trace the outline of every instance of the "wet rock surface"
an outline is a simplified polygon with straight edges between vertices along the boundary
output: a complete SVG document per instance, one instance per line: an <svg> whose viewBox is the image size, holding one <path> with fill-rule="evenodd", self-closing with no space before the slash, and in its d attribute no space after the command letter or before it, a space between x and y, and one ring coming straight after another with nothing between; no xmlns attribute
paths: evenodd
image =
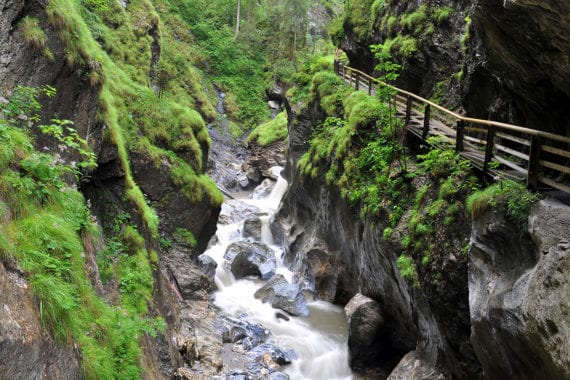
<svg viewBox="0 0 570 380"><path fill-rule="evenodd" d="M276 260L274 251L265 244L257 242L241 241L230 244L224 256L227 260L231 262L230 266L232 272L237 279L249 276L258 276L264 280L268 280L275 274L276 268Z"/></svg>
<svg viewBox="0 0 570 380"><path fill-rule="evenodd" d="M298 286L288 283L284 276L277 274L271 278L268 282L255 293L254 296L262 301L270 304L274 308L283 310L292 315L299 316L308 316L309 312L305 298Z"/></svg>

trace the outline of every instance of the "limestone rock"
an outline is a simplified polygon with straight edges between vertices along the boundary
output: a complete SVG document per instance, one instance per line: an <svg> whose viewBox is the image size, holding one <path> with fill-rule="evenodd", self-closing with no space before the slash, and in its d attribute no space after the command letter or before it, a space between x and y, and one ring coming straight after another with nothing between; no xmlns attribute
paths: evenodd
<svg viewBox="0 0 570 380"><path fill-rule="evenodd" d="M446 378L443 374L425 361L417 351L411 351L402 358L396 367L387 378L387 380L397 380L420 379L441 380L445 380Z"/></svg>
<svg viewBox="0 0 570 380"><path fill-rule="evenodd" d="M348 343L351 361L359 361L363 357L370 355L377 350L378 338L384 327L384 318L383 318L380 305L375 301L361 294L356 294L345 307L345 313L347 317L349 326L349 338Z"/></svg>
<svg viewBox="0 0 570 380"><path fill-rule="evenodd" d="M261 183L261 184L256 187L251 195L252 199L258 200L266 197L270 194L273 189L275 185L275 181L271 180L273 179L265 178Z"/></svg>
<svg viewBox="0 0 570 380"><path fill-rule="evenodd" d="M498 214L488 213L474 224L470 257L469 287L472 328L472 344L488 378L492 379L509 378L531 379L535 378L570 379L570 318L570 303L570 247L569 243L570 207L554 201L542 201L533 209L529 228L530 234L521 234L511 229Z"/></svg>
<svg viewBox="0 0 570 380"><path fill-rule="evenodd" d="M213 258L208 255L204 254L198 256L197 261L198 266L202 273L209 278L212 283L214 282L215 273L216 273L217 264Z"/></svg>
<svg viewBox="0 0 570 380"><path fill-rule="evenodd" d="M255 298L261 299L264 302L270 303L273 308L280 309L297 316L308 316L309 312L305 298L299 287L293 284L289 284L285 278L281 275L277 274L270 279L267 283L254 294Z"/></svg>
<svg viewBox="0 0 570 380"><path fill-rule="evenodd" d="M263 280L267 280L275 274L276 268L276 260L274 251L266 245L258 242L239 241L231 244L228 247L223 257L231 262L230 268L236 278L240 278L252 275L261 277Z"/></svg>
<svg viewBox="0 0 570 380"><path fill-rule="evenodd" d="M254 241L261 241L261 235L262 223L258 216L253 216L247 218L244 223L242 234L243 238L249 238Z"/></svg>

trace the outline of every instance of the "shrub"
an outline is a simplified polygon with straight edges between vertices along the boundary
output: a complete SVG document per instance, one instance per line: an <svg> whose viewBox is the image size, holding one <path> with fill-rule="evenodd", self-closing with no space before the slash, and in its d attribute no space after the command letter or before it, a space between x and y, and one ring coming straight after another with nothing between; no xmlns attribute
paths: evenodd
<svg viewBox="0 0 570 380"><path fill-rule="evenodd" d="M526 189L524 185L510 180L503 180L485 189L474 193L467 199L467 207L473 218L477 218L490 209L498 210L505 213L506 217L514 223L519 230L522 230L526 224L532 206L541 199L541 196Z"/></svg>
<svg viewBox="0 0 570 380"><path fill-rule="evenodd" d="M283 141L287 136L288 131L287 128L287 113L283 111L272 120L260 125L253 130L248 137L248 143L256 143L262 146L266 146L277 141Z"/></svg>

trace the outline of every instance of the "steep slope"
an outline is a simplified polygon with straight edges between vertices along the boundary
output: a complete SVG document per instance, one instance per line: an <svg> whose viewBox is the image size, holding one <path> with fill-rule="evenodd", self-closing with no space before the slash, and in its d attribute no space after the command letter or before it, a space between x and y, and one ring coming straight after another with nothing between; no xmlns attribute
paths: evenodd
<svg viewBox="0 0 570 380"><path fill-rule="evenodd" d="M98 221L92 238L80 235L82 230L65 224L58 227L78 231L73 244L63 247L62 263L39 262L30 268L17 227L21 223L37 223L41 227L59 215L57 210L39 206L39 213L49 219L32 221L27 214L20 215L8 189L12 184L5 175L14 172L24 180L29 173L23 156L17 153L7 164L11 171L3 172L1 200L7 211L2 213L3 294L11 310L30 310L29 321L16 321L29 330L26 334L3 332L3 348L13 353L2 356L15 359L24 351L34 362L3 361L1 377L12 377L25 365L28 372L20 372L26 378L43 376L97 378L101 376L158 378L170 375L185 362L180 347L192 332L188 324L191 317L172 319L187 302L176 298L176 284L189 281L180 268L192 270L194 254L205 246L214 229L222 197L212 180L204 174L210 140L203 119L214 119L214 110L203 90L201 74L190 65L192 37L186 30L184 22L164 2L75 2L63 0L44 3L17 1L2 1L0 23L4 32L1 37L0 93L8 106L16 104L17 85L36 86L52 85L57 93L37 97L42 106L39 124L54 123L52 119L73 121L78 136L85 138L96 156L97 169L81 171L79 186L85 197L70 205L89 212ZM36 147L49 154L60 155L63 167L72 166L82 158L72 149L62 149L55 139L40 134L35 122L28 130ZM36 277L40 273L61 282L61 301L41 291ZM66 260L76 260L73 269L79 277L66 277L44 265L66 266ZM66 337L65 344L54 344L49 336L55 323ZM72 302L73 306L44 316L42 307L58 308L58 301ZM58 361L71 347L75 347L75 365ZM130 366L125 373L121 358L114 363L101 356L106 348L115 359L127 355L124 364ZM73 292L68 286L78 281L89 296ZM81 310L76 325L67 319L68 313ZM113 334L129 335L129 343L117 343ZM149 320L151 324L130 326L130 322ZM58 231L47 229L45 239ZM83 323L91 324L93 330L79 327ZM114 320L104 322L98 312ZM7 326L15 325L9 312ZM36 97L28 97L25 102L36 102ZM195 271L195 281L200 281L201 275ZM181 340L171 338L180 331ZM22 109L21 117L31 117ZM196 297L207 299L206 292ZM34 249L47 252L41 245ZM49 195L58 188L48 188ZM161 314L168 321L166 329ZM44 330L36 323L43 321ZM167 309L166 300L173 301ZM65 179L72 184L73 176Z"/></svg>

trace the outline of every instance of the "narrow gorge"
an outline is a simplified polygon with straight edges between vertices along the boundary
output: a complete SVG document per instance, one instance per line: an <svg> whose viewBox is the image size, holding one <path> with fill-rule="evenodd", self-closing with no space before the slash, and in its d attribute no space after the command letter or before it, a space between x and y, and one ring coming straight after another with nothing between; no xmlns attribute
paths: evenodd
<svg viewBox="0 0 570 380"><path fill-rule="evenodd" d="M285 0L0 0L0 380L25 379L325 379L570 379L570 5L564 0L545 2L530 0ZM389 87L352 77L353 69L424 99L421 109ZM484 157L481 166L467 155L460 140ZM442 123L453 139L430 132L430 123ZM462 118L460 124L442 116L442 108ZM511 136L494 125L516 126Z"/></svg>

